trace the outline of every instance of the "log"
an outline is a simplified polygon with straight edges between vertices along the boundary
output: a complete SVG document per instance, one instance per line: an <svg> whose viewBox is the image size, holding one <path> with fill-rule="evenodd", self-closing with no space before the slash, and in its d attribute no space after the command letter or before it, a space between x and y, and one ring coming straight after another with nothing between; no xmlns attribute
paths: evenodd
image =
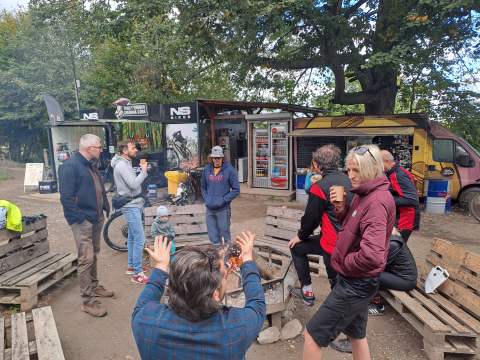
<svg viewBox="0 0 480 360"><path fill-rule="evenodd" d="M255 262L259 271L261 278L262 278L266 280L271 280L279 277L280 275L280 269L279 269L272 263L270 263L253 250L252 256Z"/></svg>
<svg viewBox="0 0 480 360"><path fill-rule="evenodd" d="M232 272L233 273L229 273L226 278L226 290L227 292L238 288L241 287L241 278L237 275Z"/></svg>

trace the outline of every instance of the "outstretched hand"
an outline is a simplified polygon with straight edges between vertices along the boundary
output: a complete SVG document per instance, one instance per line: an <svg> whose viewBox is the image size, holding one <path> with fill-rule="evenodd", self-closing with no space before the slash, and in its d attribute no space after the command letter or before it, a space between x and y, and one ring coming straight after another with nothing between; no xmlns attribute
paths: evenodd
<svg viewBox="0 0 480 360"><path fill-rule="evenodd" d="M168 240L165 236L165 241L163 236L156 236L154 246L154 251L150 250L149 248L145 248L145 249L156 263L156 268L166 271L168 270L168 266L170 262L170 253L172 242L169 242L167 247Z"/></svg>
<svg viewBox="0 0 480 360"><path fill-rule="evenodd" d="M254 242L256 235L252 234L248 231L246 232L248 233L242 232L243 239L239 236L235 237L237 238L236 244L241 248L242 252L242 258L243 262L250 261L248 260L253 260L253 254L252 256Z"/></svg>

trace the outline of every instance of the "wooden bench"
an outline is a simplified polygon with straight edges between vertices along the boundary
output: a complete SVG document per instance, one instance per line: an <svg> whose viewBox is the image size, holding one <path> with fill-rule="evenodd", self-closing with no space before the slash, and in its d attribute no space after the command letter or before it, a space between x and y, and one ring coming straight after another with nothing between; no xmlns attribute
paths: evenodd
<svg viewBox="0 0 480 360"><path fill-rule="evenodd" d="M187 245L205 245L212 244L209 239L206 224L206 209L204 205L188 205L184 206L171 206L167 207L173 225L175 230L175 237L174 241L176 249L178 250ZM151 228L157 214L157 207L145 208L145 225L144 229L146 240L146 245L153 250L154 239L150 236ZM150 258L150 263L152 267L156 266Z"/></svg>
<svg viewBox="0 0 480 360"><path fill-rule="evenodd" d="M290 255L290 250L288 246L289 241L296 236L301 223L300 221L304 213L304 211L293 209L289 209L285 207L277 207L269 206L267 209L267 214L264 235L255 241L256 245L270 246ZM313 276L318 276L327 277L325 268L322 257L318 255L308 255L310 271ZM318 235L320 232L320 227L313 233Z"/></svg>
<svg viewBox="0 0 480 360"><path fill-rule="evenodd" d="M16 232L4 229L0 229L0 304L19 304L22 311L28 310L37 305L38 294L77 269L77 255L71 254L50 252L47 227L47 219L40 219L27 225L24 221L22 232Z"/></svg>
<svg viewBox="0 0 480 360"><path fill-rule="evenodd" d="M36 309L33 309L31 313L26 314L25 312L14 314L9 318L0 318L0 360L27 360L31 359L30 355L34 355L33 358L40 360L63 360L65 359L51 308L52 307L48 306Z"/></svg>
<svg viewBox="0 0 480 360"><path fill-rule="evenodd" d="M416 289L409 292L391 291L381 291L381 295L423 336L425 353L432 360L443 360L445 353L464 354L466 359L474 359L476 354L480 352L480 256L460 248L445 240L434 238L431 244L430 252L426 257L426 262L420 271ZM436 294L426 294L424 290L424 282L433 266L440 266L448 271L451 277L436 289Z"/></svg>

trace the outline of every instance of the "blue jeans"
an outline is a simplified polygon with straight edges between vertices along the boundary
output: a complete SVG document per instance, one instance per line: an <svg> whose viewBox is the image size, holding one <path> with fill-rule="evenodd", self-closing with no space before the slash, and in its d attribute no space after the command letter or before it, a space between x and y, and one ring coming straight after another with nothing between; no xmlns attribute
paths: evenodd
<svg viewBox="0 0 480 360"><path fill-rule="evenodd" d="M230 224L231 212L230 208L219 212L213 212L207 208L206 211L206 222L209 239L212 243L222 245L222 236L226 242L231 241L230 228Z"/></svg>
<svg viewBox="0 0 480 360"><path fill-rule="evenodd" d="M142 208L122 208L122 213L124 214L127 221L128 231L128 238L127 242L128 254L128 266L133 267L134 275L138 275L142 270L142 255L145 242L145 237L143 229L142 218Z"/></svg>

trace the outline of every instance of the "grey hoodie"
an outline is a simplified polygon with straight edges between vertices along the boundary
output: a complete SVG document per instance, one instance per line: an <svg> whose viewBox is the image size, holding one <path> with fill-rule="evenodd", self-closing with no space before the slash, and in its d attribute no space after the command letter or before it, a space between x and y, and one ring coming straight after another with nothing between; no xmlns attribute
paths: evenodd
<svg viewBox="0 0 480 360"><path fill-rule="evenodd" d="M119 155L115 155L111 162L111 165L114 170L114 179L117 193L122 196L130 197L134 197L140 194L142 190L141 185L147 176L148 175L146 171L142 170L138 176L136 174L132 166L131 161ZM123 207L133 207L142 208L144 200L141 198L137 198Z"/></svg>

